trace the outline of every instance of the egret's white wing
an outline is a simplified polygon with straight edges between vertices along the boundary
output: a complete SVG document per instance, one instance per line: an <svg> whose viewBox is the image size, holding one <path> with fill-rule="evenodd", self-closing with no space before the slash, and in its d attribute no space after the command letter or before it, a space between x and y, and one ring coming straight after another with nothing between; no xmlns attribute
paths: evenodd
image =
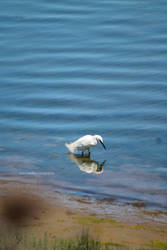
<svg viewBox="0 0 167 250"><path fill-rule="evenodd" d="M91 135L88 135L84 136L80 138L76 141L73 143L77 148L88 147L91 145L94 145L92 140L92 136Z"/></svg>

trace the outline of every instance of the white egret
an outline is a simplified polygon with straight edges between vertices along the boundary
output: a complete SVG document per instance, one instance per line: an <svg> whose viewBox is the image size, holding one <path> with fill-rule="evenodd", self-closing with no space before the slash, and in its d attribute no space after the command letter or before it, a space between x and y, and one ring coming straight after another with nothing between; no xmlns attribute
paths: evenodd
<svg viewBox="0 0 167 250"><path fill-rule="evenodd" d="M96 146L99 140L100 144L101 143L105 150L106 150L106 148L104 144L103 143L103 138L99 135L86 135L82 137L72 143L68 144L69 143L65 143L66 147L68 148L70 152L74 153L77 150L82 151L82 155L84 151L88 150L88 151L90 155L90 147Z"/></svg>

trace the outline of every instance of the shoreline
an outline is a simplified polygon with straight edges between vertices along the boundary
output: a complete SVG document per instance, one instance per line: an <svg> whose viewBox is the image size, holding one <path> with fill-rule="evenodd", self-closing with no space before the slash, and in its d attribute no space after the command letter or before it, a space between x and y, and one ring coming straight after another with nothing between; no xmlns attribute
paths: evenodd
<svg viewBox="0 0 167 250"><path fill-rule="evenodd" d="M148 246L154 242L167 242L167 213L160 211L145 211L144 208L138 207L112 205L112 213L107 215L105 208L105 203L101 204L95 201L91 201L86 198L77 197L72 195L66 195L59 192L52 191L48 187L36 184L30 184L22 182L2 180L0 182L0 221L3 222L3 205L7 198L12 196L17 197L20 195L26 197L31 197L33 206L37 207L35 214L31 215L31 219L21 224L21 228L38 236L46 232L53 236L54 235L65 238L75 238L82 229L89 230L92 236L99 239L102 243L109 242L113 242L117 244L134 247ZM99 210L95 209L97 206L99 206Z"/></svg>
<svg viewBox="0 0 167 250"><path fill-rule="evenodd" d="M141 213L143 216L143 220L153 217L162 223L165 219L167 223L167 207L165 207L153 202L152 203L142 200L136 198L132 198L116 196L111 196L103 194L85 193L83 189L73 188L66 186L62 186L62 183L57 182L56 184L50 184L46 183L40 178L25 178L25 176L20 176L11 174L13 175L4 175L0 180L0 189L2 183L14 183L27 185L43 189L45 196L44 198L48 197L52 197L50 200L54 203L55 193L58 200L59 198L59 203L63 203L63 206L66 206L74 208L86 209L90 212L95 213L101 216L105 213L105 215L109 216L113 216L119 220L125 221L129 219L133 216L137 219L136 215L140 213L140 221L141 219ZM130 216L130 218L127 217L128 213ZM124 215L120 217L120 213ZM125 219L124 213L126 213L126 217Z"/></svg>

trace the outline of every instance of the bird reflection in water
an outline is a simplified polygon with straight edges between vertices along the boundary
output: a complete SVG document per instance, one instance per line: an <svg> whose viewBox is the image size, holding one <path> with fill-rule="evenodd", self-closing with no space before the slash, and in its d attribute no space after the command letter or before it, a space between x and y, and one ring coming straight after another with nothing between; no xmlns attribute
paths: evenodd
<svg viewBox="0 0 167 250"><path fill-rule="evenodd" d="M74 154L70 152L69 151L68 156L72 161L76 163L76 164L80 169L80 170L90 174L90 173L101 174L103 171L103 167L106 161L103 161L100 165L100 163L96 161L91 159L90 156L91 155L83 156L78 154Z"/></svg>

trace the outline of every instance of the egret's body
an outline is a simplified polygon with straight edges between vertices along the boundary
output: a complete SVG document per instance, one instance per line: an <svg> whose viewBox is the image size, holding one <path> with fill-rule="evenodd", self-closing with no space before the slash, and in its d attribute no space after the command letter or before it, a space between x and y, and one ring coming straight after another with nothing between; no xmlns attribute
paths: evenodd
<svg viewBox="0 0 167 250"><path fill-rule="evenodd" d="M90 148L97 145L98 141L101 143L104 148L105 149L106 149L104 144L103 143L103 138L99 135L86 135L82 137L72 143L68 144L67 143L65 144L66 146L69 150L69 151L73 153L78 150L83 152L87 150L88 150L89 154L90 152Z"/></svg>

